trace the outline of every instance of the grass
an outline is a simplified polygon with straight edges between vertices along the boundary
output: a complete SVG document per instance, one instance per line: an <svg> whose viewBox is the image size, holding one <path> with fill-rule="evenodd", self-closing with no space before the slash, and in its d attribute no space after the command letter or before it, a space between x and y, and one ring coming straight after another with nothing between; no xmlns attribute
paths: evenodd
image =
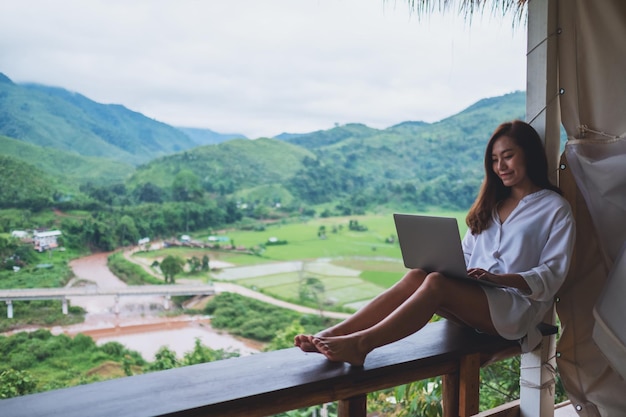
<svg viewBox="0 0 626 417"><path fill-rule="evenodd" d="M172 254L188 259L194 256L200 258L206 254L209 258L209 262L218 260L238 266L247 266L276 262L303 261L303 265L299 270L231 280L230 281L287 301L317 307L314 301L300 298L303 279L316 278L322 283L323 291L317 296L331 309L342 310L360 305L394 284L406 270L402 262L400 250L395 233L395 227L391 213L371 215L311 219L291 222L284 221L268 225L262 231L240 230L229 230L220 232L234 245L260 249L259 255L247 255L233 252L184 247L177 247L135 254L151 261ZM455 217L459 220L461 236L465 233L464 212L439 212L429 213L433 215ZM349 221L357 221L359 225L367 227L364 231L349 230ZM288 241L285 245L265 245L269 238ZM193 238L199 241L205 241L211 233L195 233ZM183 277L194 279L204 279L209 278L203 273ZM210 273L211 278L219 280L219 271ZM317 236L321 230L325 230L325 237Z"/></svg>
<svg viewBox="0 0 626 417"><path fill-rule="evenodd" d="M139 285L150 284L155 285L164 284L163 280L155 277L147 272L139 265L131 263L126 261L122 252L116 252L108 257L107 265L114 274L128 285Z"/></svg>
<svg viewBox="0 0 626 417"><path fill-rule="evenodd" d="M229 243L259 250L257 255L203 248L174 247L148 252L138 252L133 256L145 258L143 262L148 264L172 254L187 260L194 256L200 259L206 254L209 258L209 263L218 261L227 262L236 266L247 266L289 261L303 261L305 266L300 271L234 280L238 284L259 290L274 297L311 306L313 301L300 299L302 278L317 278L324 287L318 298L328 304L328 308L341 310L372 298L395 283L405 271L395 233L393 218L390 213L355 216L288 220L266 225L264 230L259 231L231 229L217 234L228 237ZM0 271L0 288L20 288L59 287L65 285L72 276L69 260L78 257L79 253L55 251L37 255L39 264L53 264L51 269L33 268L25 269L16 274L11 271ZM111 266L132 285L160 283L141 268L124 260L121 254L112 256ZM176 277L202 281L219 278L219 274L215 271L209 274L198 272L193 274L187 273ZM461 234L465 234L464 213L436 211L429 214L458 217L461 228ZM208 231L192 235L195 240L205 241L212 232ZM286 241L285 245L265 245L271 237ZM354 220L366 230L360 231L350 230L349 223ZM344 268L352 270L352 276L346 276ZM324 236L319 236L321 231L325 231ZM71 215L81 215L77 212Z"/></svg>
<svg viewBox="0 0 626 417"><path fill-rule="evenodd" d="M34 259L28 267L20 269L18 273L11 270L6 270L0 271L0 289L23 288L54 288L64 286L71 278L73 274L69 265L70 260L75 258L80 254L70 250L64 251L55 250L42 253L34 252Z"/></svg>

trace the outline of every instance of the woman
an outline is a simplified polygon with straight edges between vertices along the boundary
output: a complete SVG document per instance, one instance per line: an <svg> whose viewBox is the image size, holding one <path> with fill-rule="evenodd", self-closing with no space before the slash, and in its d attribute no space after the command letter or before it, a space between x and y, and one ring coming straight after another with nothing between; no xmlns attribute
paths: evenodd
<svg viewBox="0 0 626 417"><path fill-rule="evenodd" d="M506 287L489 287L445 277L438 272L428 273L419 269L410 270L394 285L346 320L315 335L297 335L294 344L307 352L320 352L332 361L344 361L356 366L362 366L367 354L376 348L394 342L419 330L436 314L480 331L520 342L524 351L532 350L542 339L537 327L551 307L556 293L565 279L569 266L575 238L575 225L570 206L557 188L549 182L546 154L539 136L529 124L519 120L500 125L492 135L485 152L485 177L478 196L467 215L468 230L462 243L469 275L476 279L496 282Z"/></svg>

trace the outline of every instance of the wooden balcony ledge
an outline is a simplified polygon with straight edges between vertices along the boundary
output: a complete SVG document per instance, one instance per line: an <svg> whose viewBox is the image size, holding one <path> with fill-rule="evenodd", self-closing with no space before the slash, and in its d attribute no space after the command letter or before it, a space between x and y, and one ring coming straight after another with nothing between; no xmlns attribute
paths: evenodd
<svg viewBox="0 0 626 417"><path fill-rule="evenodd" d="M479 368L496 357L500 359L521 353L517 343L479 333L444 320L428 325L412 336L374 351L367 358L364 367L355 367L342 363L333 363L316 353L306 353L293 348L100 382L8 399L0 401L0 415L4 417L45 417L52 416L75 417L144 417L167 416L193 417L206 416L267 416L290 410L338 400L340 417L366 417L366 393L376 391L443 374L444 417L469 416L478 413Z"/></svg>

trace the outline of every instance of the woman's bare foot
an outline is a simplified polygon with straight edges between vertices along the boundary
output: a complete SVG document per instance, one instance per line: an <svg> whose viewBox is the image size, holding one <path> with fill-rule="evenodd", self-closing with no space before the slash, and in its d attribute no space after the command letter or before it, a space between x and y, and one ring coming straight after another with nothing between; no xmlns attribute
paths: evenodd
<svg viewBox="0 0 626 417"><path fill-rule="evenodd" d="M295 336L294 341L294 345L300 349L305 352L319 352L312 339L315 336L309 335L300 334Z"/></svg>
<svg viewBox="0 0 626 417"><path fill-rule="evenodd" d="M320 332L313 335L299 334L294 337L294 345L300 349L305 352L314 352L321 353L315 345L313 339L320 337L330 337L335 336L331 328L320 331Z"/></svg>
<svg viewBox="0 0 626 417"><path fill-rule="evenodd" d="M369 351L363 348L358 337L353 335L348 335L346 336L327 337L325 336L315 336L311 339L318 351L327 357L330 361L339 362L346 362L354 366L363 366L366 357Z"/></svg>

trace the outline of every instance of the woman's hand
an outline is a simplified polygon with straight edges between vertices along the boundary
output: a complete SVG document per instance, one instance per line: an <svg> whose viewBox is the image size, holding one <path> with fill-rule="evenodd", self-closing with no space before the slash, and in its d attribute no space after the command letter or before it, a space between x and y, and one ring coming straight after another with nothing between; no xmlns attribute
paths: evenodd
<svg viewBox="0 0 626 417"><path fill-rule="evenodd" d="M481 268L473 268L468 270L468 274L469 276L478 280L483 280L496 283L498 278L498 275L492 273L485 270Z"/></svg>
<svg viewBox="0 0 626 417"><path fill-rule="evenodd" d="M521 275L517 274L495 274L480 268L472 268L468 270L468 275L474 279L488 281L502 286L516 288L530 295L530 288Z"/></svg>

